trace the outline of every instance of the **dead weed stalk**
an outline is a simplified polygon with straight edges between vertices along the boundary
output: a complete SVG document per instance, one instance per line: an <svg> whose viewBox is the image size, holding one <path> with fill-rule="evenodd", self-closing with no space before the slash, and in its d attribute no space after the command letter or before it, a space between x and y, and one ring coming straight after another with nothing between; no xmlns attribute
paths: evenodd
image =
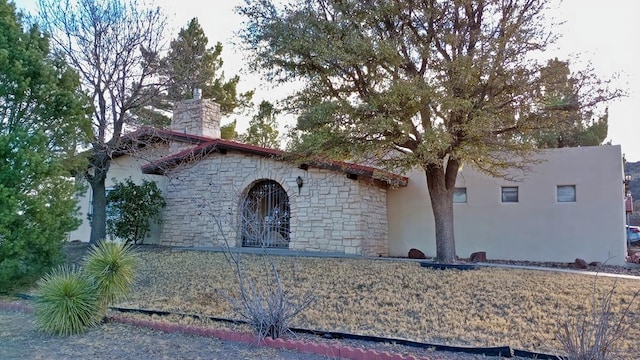
<svg viewBox="0 0 640 360"><path fill-rule="evenodd" d="M220 203L212 204L208 201L202 199L194 198L202 210L213 220L227 260L234 268L238 283L239 296L232 296L228 294L222 294L229 302L234 313L248 323L260 338L270 337L275 339L286 335L289 330L291 320L297 316L311 304L315 299L313 287L301 296L296 296L294 291L287 291L281 280L279 272L272 255L267 252L265 245L271 243L273 239L278 237L277 230L268 224L277 224L281 221L287 221L285 212L274 213L283 219L270 217L268 223L256 213L242 211L237 213L228 208L221 208ZM264 262L261 273L248 273L247 267L243 265L240 253L231 246L239 239L238 232L240 228L244 237L248 237L259 243L262 250L260 258ZM255 208L261 206L265 199L244 197L243 204L243 208ZM231 191L230 204L243 198L241 191L235 192ZM220 188L219 195L226 192ZM248 204L248 200L256 203ZM256 218L246 218L252 216Z"/></svg>
<svg viewBox="0 0 640 360"><path fill-rule="evenodd" d="M640 290L636 291L630 300L621 299L622 303L626 303L619 312L614 311L616 298L617 278L610 289L601 292L597 287L598 276L596 275L591 293L591 300L585 309L575 311L572 315L566 314L563 319L559 322L555 337L564 355L557 358L569 360L605 360L625 358L630 349L621 349L621 344L627 332L637 319L637 313L632 308L640 294Z"/></svg>

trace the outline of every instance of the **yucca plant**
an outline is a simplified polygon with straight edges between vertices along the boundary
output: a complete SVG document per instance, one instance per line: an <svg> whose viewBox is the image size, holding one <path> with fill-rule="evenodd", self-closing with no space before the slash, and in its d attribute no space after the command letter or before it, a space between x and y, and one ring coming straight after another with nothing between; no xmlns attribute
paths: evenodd
<svg viewBox="0 0 640 360"><path fill-rule="evenodd" d="M67 336L83 332L86 328L96 325L96 314L99 303L99 295L93 279L80 268L65 265L55 268L41 279L38 283L38 291L35 306L37 327L47 333Z"/></svg>
<svg viewBox="0 0 640 360"><path fill-rule="evenodd" d="M123 299L129 292L134 280L135 268L137 261L137 257L131 246L127 244L109 241L100 241L98 245L91 248L84 262L84 268L88 275L93 278L97 287L100 298L100 306L98 315L99 319L105 316L108 305Z"/></svg>

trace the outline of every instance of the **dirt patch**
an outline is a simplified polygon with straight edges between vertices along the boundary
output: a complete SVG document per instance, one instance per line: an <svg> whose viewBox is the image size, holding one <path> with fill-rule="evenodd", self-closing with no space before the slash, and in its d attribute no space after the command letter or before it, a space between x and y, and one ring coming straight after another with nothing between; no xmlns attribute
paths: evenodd
<svg viewBox="0 0 640 360"><path fill-rule="evenodd" d="M113 322L105 323L82 334L67 337L49 336L37 331L35 327L35 318L32 313L23 311L31 307L29 303L14 302L15 307L7 306L0 307L0 343L2 343L2 359L76 359L80 358L103 359L260 359L303 360L335 359L335 357L319 355L292 350L285 350L182 333L157 331L144 327L135 326ZM294 338L305 343L324 343L331 346L348 347L413 357L417 359L442 360L498 360L503 358L457 352L437 351L394 344L385 344L358 340L326 339L307 334ZM525 360L520 357L510 357L515 360ZM244 332L246 329L234 329Z"/></svg>
<svg viewBox="0 0 640 360"><path fill-rule="evenodd" d="M89 243L77 242L70 242L63 245L62 251L64 258L64 264L79 265L83 262L82 261L86 255L90 247Z"/></svg>
<svg viewBox="0 0 640 360"><path fill-rule="evenodd" d="M2 346L2 359L112 359L116 360L125 359L260 359L311 360L326 359L317 355L250 345L211 338L188 335L180 333L166 333L129 325L114 323L107 323L89 330L84 334L67 337L50 336L37 331L35 327L35 318L33 314L0 310L0 342Z"/></svg>

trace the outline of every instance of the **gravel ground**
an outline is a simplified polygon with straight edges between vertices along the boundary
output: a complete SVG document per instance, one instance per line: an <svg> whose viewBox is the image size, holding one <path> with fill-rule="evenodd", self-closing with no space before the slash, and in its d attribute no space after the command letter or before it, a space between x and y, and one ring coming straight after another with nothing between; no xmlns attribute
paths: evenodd
<svg viewBox="0 0 640 360"><path fill-rule="evenodd" d="M285 350L280 350L178 333L165 333L141 327L114 323L104 324L83 334L69 337L48 336L35 330L34 314L15 311L0 310L0 359L300 359L305 360L324 359L328 357ZM343 345L390 352L437 360L499 360L499 357L437 351L390 344L373 343L364 341L325 339L303 334L301 338L306 341L339 343ZM601 266L596 268L592 267L587 270L628 275L640 275L640 267L630 267ZM86 252L86 244L71 244L65 248L68 262L77 264ZM524 265L557 268L571 268L571 264L503 261L490 261L499 264ZM153 247L149 247L148 251L154 251ZM513 357L509 359L525 359Z"/></svg>
<svg viewBox="0 0 640 360"><path fill-rule="evenodd" d="M315 360L327 357L287 350L277 350L266 347L260 347L239 343L177 333L164 333L145 328L115 323L104 324L83 334L67 337L49 336L37 331L34 324L34 315L21 312L7 311L0 311L0 359L15 359L123 359L255 359Z"/></svg>
<svg viewBox="0 0 640 360"><path fill-rule="evenodd" d="M264 359L303 360L331 359L328 357L288 350L279 350L210 338L178 333L166 333L141 327L115 323L105 323L82 334L66 337L50 336L37 331L35 327L35 316L31 313L8 310L0 310L0 358L8 360L13 359L97 359L230 359ZM435 351L427 349L419 349L398 345L372 343L364 341L318 339L311 336L302 336L303 341L321 341L406 355L412 355L433 360L498 360L503 358L471 354ZM524 358L511 357L515 360Z"/></svg>

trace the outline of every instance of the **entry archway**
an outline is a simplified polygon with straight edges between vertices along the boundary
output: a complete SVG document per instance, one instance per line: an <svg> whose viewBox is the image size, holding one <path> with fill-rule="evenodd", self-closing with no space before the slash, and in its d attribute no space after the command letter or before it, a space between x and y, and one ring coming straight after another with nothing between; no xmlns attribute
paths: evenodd
<svg viewBox="0 0 640 360"><path fill-rule="evenodd" d="M270 180L263 180L254 184L247 193L242 203L241 235L243 247L258 247L281 248L288 248L290 239L290 213L289 198L285 190L276 181Z"/></svg>

